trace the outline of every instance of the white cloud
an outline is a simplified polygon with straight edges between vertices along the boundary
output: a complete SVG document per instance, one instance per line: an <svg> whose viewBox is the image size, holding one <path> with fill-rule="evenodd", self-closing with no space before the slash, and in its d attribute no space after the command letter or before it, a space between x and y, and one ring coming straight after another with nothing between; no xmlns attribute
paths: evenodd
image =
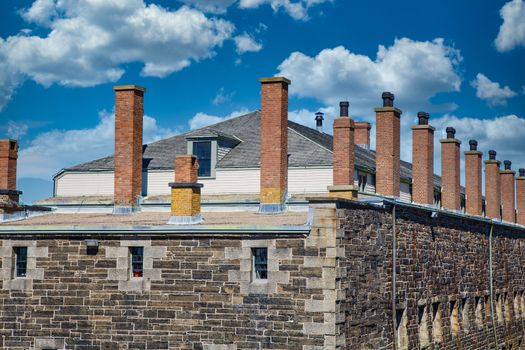
<svg viewBox="0 0 525 350"><path fill-rule="evenodd" d="M503 22L500 27L499 32L495 40L496 49L500 52L508 51L518 46L525 46L525 2L522 0L513 0L508 2L501 8L500 12Z"/></svg>
<svg viewBox="0 0 525 350"><path fill-rule="evenodd" d="M382 91L392 91L396 97L396 105L414 112L422 108L445 111L455 109L454 104L435 106L430 103L430 98L441 92L460 91L461 79L457 70L459 63L462 59L459 50L445 45L443 39L421 42L404 38L396 39L391 47L379 46L376 59L373 60L367 56L353 53L341 46L331 49L324 49L314 58L299 52L294 52L278 66L279 74L293 80L289 90L294 96L315 98L328 105L337 106L340 100L349 100L352 114L371 116L372 107L380 104Z"/></svg>
<svg viewBox="0 0 525 350"><path fill-rule="evenodd" d="M7 121L7 136L12 139L19 139L23 136L26 135L29 128L28 124L16 122L12 120L8 120L10 121Z"/></svg>
<svg viewBox="0 0 525 350"><path fill-rule="evenodd" d="M212 57L225 40L230 39L235 28L231 22L225 20L207 17L200 11L183 6L174 12L153 4L146 5L143 0L117 1L85 0L67 0L55 1L37 0L30 8L23 12L24 19L49 27L49 33L45 36L30 36L22 33L0 40L0 108L8 101L14 89L25 79L31 79L45 86L56 83L67 86L89 86L118 80L124 73L123 63L139 62L143 64L141 75L163 77L189 66L192 62Z"/></svg>
<svg viewBox="0 0 525 350"><path fill-rule="evenodd" d="M303 125L316 129L315 116L315 112L320 112L324 113L323 132L330 134L332 134L333 121L336 114L336 109L333 107L320 107L316 110L301 109L288 112L288 119Z"/></svg>
<svg viewBox="0 0 525 350"><path fill-rule="evenodd" d="M482 73L478 73L475 79L471 82L471 86L476 89L476 96L481 99L487 101L488 104L492 106L502 105L506 105L508 98L516 97L517 93L513 91L507 86L501 87L499 83L494 82L489 79Z"/></svg>
<svg viewBox="0 0 525 350"><path fill-rule="evenodd" d="M198 129L210 125L218 123L225 120L229 119L249 113L250 111L245 108L239 109L241 110L234 111L228 115L223 117L212 115L207 114L202 112L197 113L187 122L191 130Z"/></svg>
<svg viewBox="0 0 525 350"><path fill-rule="evenodd" d="M228 7L238 0L179 0L182 2L189 5L192 5L198 9L208 13L221 14L225 13Z"/></svg>
<svg viewBox="0 0 525 350"><path fill-rule="evenodd" d="M308 11L312 6L320 4L327 2L331 2L333 0L299 0L295 1L287 0L240 0L239 7L242 8L256 8L260 6L265 4L269 4L272 8L274 12L281 10L285 11L289 15L296 20L301 20L305 21L309 19Z"/></svg>
<svg viewBox="0 0 525 350"><path fill-rule="evenodd" d="M104 111L99 114L99 122L94 128L66 130L55 129L41 133L34 138L27 147L21 148L18 161L19 177L31 177L49 180L59 169L112 154L114 147L114 114ZM159 127L154 117L144 116L143 128L144 136L144 143L152 142L175 134L179 131Z"/></svg>
<svg viewBox="0 0 525 350"><path fill-rule="evenodd" d="M263 49L263 45L255 40L252 36L245 32L241 35L234 37L234 39L236 47L236 51L238 54L242 54L248 52L257 52Z"/></svg>
<svg viewBox="0 0 525 350"><path fill-rule="evenodd" d="M231 99L235 94L235 92L228 92L223 88L225 87L221 87L217 92L215 96L212 101L213 105L217 105L230 101Z"/></svg>

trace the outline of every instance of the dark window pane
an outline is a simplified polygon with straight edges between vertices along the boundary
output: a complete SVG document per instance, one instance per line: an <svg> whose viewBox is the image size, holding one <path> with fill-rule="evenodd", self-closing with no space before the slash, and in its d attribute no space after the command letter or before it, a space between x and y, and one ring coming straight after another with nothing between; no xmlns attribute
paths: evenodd
<svg viewBox="0 0 525 350"><path fill-rule="evenodd" d="M198 176L211 176L211 141L204 142L193 142L193 154L198 158L199 166L198 172Z"/></svg>
<svg viewBox="0 0 525 350"><path fill-rule="evenodd" d="M130 248L131 254L131 261L132 273L132 277L142 277L143 275L143 252L144 248L142 247L132 247Z"/></svg>
<svg viewBox="0 0 525 350"><path fill-rule="evenodd" d="M267 279L267 248L252 248L253 262L254 271L255 279Z"/></svg>
<svg viewBox="0 0 525 350"><path fill-rule="evenodd" d="M15 250L15 258L16 256L15 267L16 271L15 272L16 277L26 277L27 269L27 247L16 247Z"/></svg>

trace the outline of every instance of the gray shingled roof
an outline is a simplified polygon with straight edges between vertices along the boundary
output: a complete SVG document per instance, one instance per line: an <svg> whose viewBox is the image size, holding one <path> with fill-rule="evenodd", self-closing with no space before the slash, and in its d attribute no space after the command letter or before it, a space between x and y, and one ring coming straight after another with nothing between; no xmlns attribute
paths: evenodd
<svg viewBox="0 0 525 350"><path fill-rule="evenodd" d="M231 139L237 139L241 141L222 159L217 164L217 168L256 168L260 166L259 151L259 111L223 121L216 124L148 144L143 146L143 168L148 170L161 169L173 169L176 154L185 154L187 150L186 137L221 136ZM289 167L332 166L332 154L333 140L332 136L294 122L290 121L288 125L289 130L288 137ZM67 168L63 171L93 171L114 170L113 156L109 156ZM375 172L375 152L361 147L355 147L356 161L357 167L371 172ZM401 160L401 178L405 180L411 180L412 164ZM435 185L439 187L441 183L440 177L435 175Z"/></svg>

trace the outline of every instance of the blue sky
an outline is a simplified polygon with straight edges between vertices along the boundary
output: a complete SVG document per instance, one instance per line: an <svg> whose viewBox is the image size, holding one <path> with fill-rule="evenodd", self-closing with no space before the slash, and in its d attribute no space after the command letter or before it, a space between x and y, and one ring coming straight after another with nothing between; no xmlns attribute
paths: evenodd
<svg viewBox="0 0 525 350"><path fill-rule="evenodd" d="M408 1L288 0L167 0L163 1L41 0L34 1L4 0L0 4L0 137L16 137L20 140L19 188L25 192L24 201L51 195L51 176L62 168L112 153L114 96L111 86L121 84L137 84L147 88L145 100L145 141L151 141L259 108L259 77L283 74L292 80L290 102L290 119L314 126L313 113L320 109L327 113L327 130L337 110L337 101L350 100L350 112L356 119L374 121L373 108L380 104L380 91L389 90L396 94L396 105L404 111L402 127L403 158L410 160L410 127L418 110L428 111L439 136L445 126L455 126L465 148L470 138L478 139L481 150L496 149L501 159L511 159L516 167L525 167L525 72L525 4L523 0L501 1ZM436 162L439 158L439 143L436 143Z"/></svg>

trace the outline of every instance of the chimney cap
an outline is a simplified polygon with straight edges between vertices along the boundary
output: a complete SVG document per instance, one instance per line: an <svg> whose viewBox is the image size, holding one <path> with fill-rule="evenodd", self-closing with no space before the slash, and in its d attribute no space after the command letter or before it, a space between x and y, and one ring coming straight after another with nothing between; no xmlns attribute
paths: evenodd
<svg viewBox="0 0 525 350"><path fill-rule="evenodd" d="M519 176L521 177L525 177L525 168L520 168L519 171Z"/></svg>
<svg viewBox="0 0 525 350"><path fill-rule="evenodd" d="M421 125L428 125L429 115L429 113L421 111L417 113L418 120L418 124Z"/></svg>
<svg viewBox="0 0 525 350"><path fill-rule="evenodd" d="M136 85L122 85L118 86L113 86L113 90L116 91L120 91L135 90L145 92L146 90L146 88Z"/></svg>
<svg viewBox="0 0 525 350"><path fill-rule="evenodd" d="M470 150L472 151L476 151L477 149L478 144L477 140L471 139L473 140L469 140Z"/></svg>
<svg viewBox="0 0 525 350"><path fill-rule="evenodd" d="M393 93L387 91L382 93L383 105L383 107L393 107L394 105L394 101L395 97Z"/></svg>
<svg viewBox="0 0 525 350"><path fill-rule="evenodd" d="M350 115L348 114L349 102L347 101L342 101L339 103L340 109L340 116L344 117L348 117Z"/></svg>
<svg viewBox="0 0 525 350"><path fill-rule="evenodd" d="M489 159L492 160L496 160L496 158L497 152L494 150L489 150Z"/></svg>
<svg viewBox="0 0 525 350"><path fill-rule="evenodd" d="M259 78L259 82L262 84L267 83L284 83L288 85L290 85L292 81L284 77L280 77L276 76L278 77L265 77Z"/></svg>
<svg viewBox="0 0 525 350"><path fill-rule="evenodd" d="M451 127L447 127L446 130L448 140L449 139L454 139L455 137L456 132L455 128Z"/></svg>
<svg viewBox="0 0 525 350"><path fill-rule="evenodd" d="M511 170L511 168L512 162L509 160L504 160L504 166L505 170Z"/></svg>
<svg viewBox="0 0 525 350"><path fill-rule="evenodd" d="M315 120L317 121L322 120L320 121L324 120L324 113L319 111L315 113Z"/></svg>

